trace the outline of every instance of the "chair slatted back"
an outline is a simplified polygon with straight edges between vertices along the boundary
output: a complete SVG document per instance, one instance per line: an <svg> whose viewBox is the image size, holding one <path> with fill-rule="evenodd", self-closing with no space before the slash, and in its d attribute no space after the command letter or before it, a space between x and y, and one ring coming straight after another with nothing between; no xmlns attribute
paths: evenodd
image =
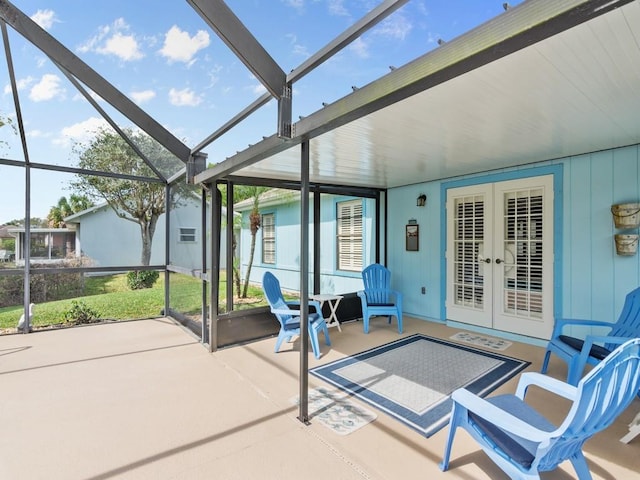
<svg viewBox="0 0 640 480"><path fill-rule="evenodd" d="M365 293L366 293L368 302L373 303L383 303L388 302L390 285L390 272L387 268L380 264L371 264L362 271L362 275Z"/></svg>
<svg viewBox="0 0 640 480"><path fill-rule="evenodd" d="M608 335L629 338L636 338L640 337L640 287L639 287L629 293L626 297L623 309L616 323ZM617 345L613 344L609 344L605 346L610 350L615 349Z"/></svg>
<svg viewBox="0 0 640 480"><path fill-rule="evenodd" d="M640 338L634 338L618 348L589 372L578 384L578 396L565 420L558 430L562 434L548 445L546 454L540 458L539 470L544 471L552 469L581 450L584 442L596 433L610 426L618 415L630 404L640 389Z"/></svg>
<svg viewBox="0 0 640 480"><path fill-rule="evenodd" d="M280 283L276 277L270 272L266 272L263 277L263 289L268 302L272 311L275 310L289 309L289 307L285 301L281 291ZM279 321L284 325L287 321L291 319L291 315L275 314Z"/></svg>

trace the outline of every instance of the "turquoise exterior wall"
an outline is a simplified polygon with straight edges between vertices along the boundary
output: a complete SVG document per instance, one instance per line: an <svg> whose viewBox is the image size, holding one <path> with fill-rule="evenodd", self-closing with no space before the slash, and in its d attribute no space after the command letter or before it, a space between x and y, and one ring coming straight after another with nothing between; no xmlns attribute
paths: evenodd
<svg viewBox="0 0 640 480"><path fill-rule="evenodd" d="M288 203L260 208L261 214L274 214L276 230L276 264L263 264L262 259L262 229L259 229L256 238L255 252L250 277L252 283L261 284L264 272L268 270L277 275L283 289L291 291L299 291L300 251L300 201L293 201ZM321 195L320 255L321 273L321 293L343 293L354 292L362 288L361 273L337 270L336 248L337 239L336 228L336 203L354 199L355 197ZM373 234L375 211L375 200L363 199L363 216L364 244L363 261L366 266L371 261L375 246L375 238ZM241 240L242 278L245 278L250 253L251 237L248 227L248 211L243 212ZM310 228L310 247L309 258L313 259L313 232ZM310 273L309 287L313 287L313 264ZM309 217L311 223L313 219L313 207L311 204Z"/></svg>
<svg viewBox="0 0 640 480"><path fill-rule="evenodd" d="M640 284L640 255L622 256L616 254L614 236L618 231L614 226L611 210L613 204L640 202L640 146L636 145L515 168L392 189L388 193L389 222L388 229L388 266L392 270L394 287L404 292L404 309L407 314L421 318L442 321L446 320L445 299L445 265L444 260L445 238L444 194L448 186L505 180L517 176L554 172L561 180L555 187L556 203L555 281L556 315L571 318L589 318L614 321L622 308L625 295ZM420 243L418 252L406 252L405 247L405 225L410 218L415 218L420 227ZM416 207L416 197L422 193L427 194L427 206ZM426 294L421 293L421 286L426 287ZM586 332L573 331L579 336Z"/></svg>

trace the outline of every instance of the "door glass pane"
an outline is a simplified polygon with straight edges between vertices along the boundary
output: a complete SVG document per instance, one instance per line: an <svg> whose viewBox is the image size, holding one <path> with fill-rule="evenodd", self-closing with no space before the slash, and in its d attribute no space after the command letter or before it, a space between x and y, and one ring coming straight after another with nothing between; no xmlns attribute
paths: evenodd
<svg viewBox="0 0 640 480"><path fill-rule="evenodd" d="M504 313L508 313L531 317L540 318L542 314L543 276L543 194L542 189L512 191L504 194L504 262L503 266L504 290Z"/></svg>
<svg viewBox="0 0 640 480"><path fill-rule="evenodd" d="M455 304L467 307L482 309L484 300L483 284L484 285L483 259L484 247L484 200L482 196L461 197L454 201L454 287L454 296L453 300Z"/></svg>

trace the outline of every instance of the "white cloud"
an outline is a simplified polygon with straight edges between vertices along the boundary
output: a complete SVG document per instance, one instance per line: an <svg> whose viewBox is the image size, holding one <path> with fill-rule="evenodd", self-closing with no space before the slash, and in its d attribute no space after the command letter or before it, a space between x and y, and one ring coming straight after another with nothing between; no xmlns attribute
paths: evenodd
<svg viewBox="0 0 640 480"><path fill-rule="evenodd" d="M88 93L91 98L97 102L101 103L105 103L104 99L99 95L96 93L88 89ZM73 101L86 101L86 99L84 95L79 92L77 92L72 98Z"/></svg>
<svg viewBox="0 0 640 480"><path fill-rule="evenodd" d="M97 133L101 130L107 129L112 130L111 126L103 118L97 117L92 117L84 121L77 123L62 129L59 137L53 140L54 144L62 146L68 146L73 143L87 143L96 136Z"/></svg>
<svg viewBox="0 0 640 480"><path fill-rule="evenodd" d="M348 48L353 52L360 58L368 58L369 56L368 44L361 38L358 38L350 44Z"/></svg>
<svg viewBox="0 0 640 480"><path fill-rule="evenodd" d="M304 46L299 44L295 44L293 47L293 53L294 55L306 58L310 56L309 50Z"/></svg>
<svg viewBox="0 0 640 480"><path fill-rule="evenodd" d="M16 84L19 91L23 90L27 88L31 85L32 85L35 80L33 77L29 76L24 78L16 80ZM4 94L10 94L12 91L12 87L10 83L4 86Z"/></svg>
<svg viewBox="0 0 640 480"><path fill-rule="evenodd" d="M51 100L57 97L63 97L65 92L64 88L61 85L61 79L57 75L51 74L46 74L42 76L41 80L32 87L29 94L30 99L35 102L46 101Z"/></svg>
<svg viewBox="0 0 640 480"><path fill-rule="evenodd" d="M172 105L177 106L197 106L202 102L202 98L196 94L192 89L186 88L182 90L178 90L173 87L169 92L169 100Z"/></svg>
<svg viewBox="0 0 640 480"><path fill-rule="evenodd" d="M30 138L43 138L48 137L51 135L47 133L37 129L33 129L35 130L27 130L26 132L26 136Z"/></svg>
<svg viewBox="0 0 640 480"><path fill-rule="evenodd" d="M397 13L389 17L380 24L375 31L377 34L395 39L404 40L410 33L413 27L412 23L406 16L399 12L395 12Z"/></svg>
<svg viewBox="0 0 640 480"><path fill-rule="evenodd" d="M297 56L305 57L305 58L310 56L308 49L303 45L299 44L298 41L297 35L293 33L290 33L285 36L289 39L289 41L292 46L292 53Z"/></svg>
<svg viewBox="0 0 640 480"><path fill-rule="evenodd" d="M129 27L123 18L119 18L110 25L100 27L99 32L88 40L77 49L81 52L87 52L94 51L97 53L105 55L113 55L124 61L140 60L144 56L134 35L128 33Z"/></svg>
<svg viewBox="0 0 640 480"><path fill-rule="evenodd" d="M303 8L304 6L304 0L283 0L284 4L299 10Z"/></svg>
<svg viewBox="0 0 640 480"><path fill-rule="evenodd" d="M54 11L49 9L44 10L39 10L30 17L36 23L42 28L48 30L52 27L54 23L58 21Z"/></svg>
<svg viewBox="0 0 640 480"><path fill-rule="evenodd" d="M253 93L257 95L255 96L259 96L265 93L266 93L267 89L266 88L263 84L257 84L252 87L252 89Z"/></svg>
<svg viewBox="0 0 640 480"><path fill-rule="evenodd" d="M155 97L156 93L152 90L145 90L141 91L131 92L130 95L134 102L139 105L149 101Z"/></svg>
<svg viewBox="0 0 640 480"><path fill-rule="evenodd" d="M339 16L349 16L349 12L344 5L344 0L329 0L328 5L330 15Z"/></svg>
<svg viewBox="0 0 640 480"><path fill-rule="evenodd" d="M122 60L127 61L138 60L144 57L143 53L139 49L138 44L134 36L130 35L124 35L118 32L108 39L106 41L103 47L96 48L96 52L107 55L111 54L116 56Z"/></svg>
<svg viewBox="0 0 640 480"><path fill-rule="evenodd" d="M199 30L194 36L190 36L188 32L183 31L178 27L173 25L165 35L165 39L160 54L167 58L170 63L176 61L182 62L190 64L194 61L194 57L199 50L207 47L210 43L210 38L208 33L203 30Z"/></svg>

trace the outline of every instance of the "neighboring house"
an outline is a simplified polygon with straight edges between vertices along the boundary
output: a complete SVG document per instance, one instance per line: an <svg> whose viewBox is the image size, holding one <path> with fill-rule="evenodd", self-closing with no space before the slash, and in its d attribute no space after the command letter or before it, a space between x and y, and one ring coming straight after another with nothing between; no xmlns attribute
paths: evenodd
<svg viewBox="0 0 640 480"><path fill-rule="evenodd" d="M118 217L106 203L80 212L65 218L65 223L75 228L78 250L92 261L94 266L110 267L115 266L140 265L142 248L140 228L137 223ZM169 232L171 257L169 263L176 266L190 270L200 270L202 266L202 258L201 204L199 199L188 199L187 203L171 211ZM162 214L158 221L152 244L151 265L163 265L165 261L165 229L166 215ZM225 265L226 238L223 230L221 237L221 266Z"/></svg>
<svg viewBox="0 0 640 480"><path fill-rule="evenodd" d="M352 292L362 288L361 269L371 262L374 236L370 233L374 224L375 202L370 199L322 194L321 198L320 259L320 293L338 294ZM272 189L260 195L259 202L261 225L257 233L254 256L250 278L251 283L261 284L264 272L268 270L274 272L284 289L295 291L299 290L300 204L300 192L278 189ZM243 278L246 272L250 255L251 235L249 228L249 214L253 207L254 199L247 199L234 205L234 210L242 214L240 258ZM310 256L315 247L310 243Z"/></svg>
<svg viewBox="0 0 640 480"><path fill-rule="evenodd" d="M34 228L30 230L30 257L33 262L57 262L67 259L80 257L80 252L77 248L76 239L76 233L73 229L65 228ZM14 228L9 228L8 232L16 238L15 245L15 259L18 264L24 263L25 253L25 227L16 227Z"/></svg>

